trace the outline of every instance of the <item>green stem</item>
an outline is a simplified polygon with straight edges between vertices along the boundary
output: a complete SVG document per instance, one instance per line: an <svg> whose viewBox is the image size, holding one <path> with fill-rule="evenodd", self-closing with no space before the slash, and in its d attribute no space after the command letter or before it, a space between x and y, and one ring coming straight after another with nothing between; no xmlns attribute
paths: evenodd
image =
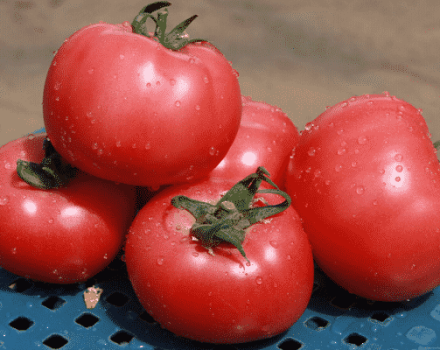
<svg viewBox="0 0 440 350"><path fill-rule="evenodd" d="M266 175L270 175L265 168L259 167L255 173L250 175L236 184L214 205L189 198L185 196L175 196L171 202L176 208L188 210L197 220L191 229L191 234L199 240L204 247L208 249L214 247L223 242L227 242L233 244L240 252L244 258L249 262L242 246L245 236L245 229L254 224L279 213L287 209L291 203L291 199L288 194L280 190ZM284 197L285 201L279 204L260 207L251 207L256 193L271 193ZM263 181L272 185L276 189L257 190Z"/></svg>
<svg viewBox="0 0 440 350"><path fill-rule="evenodd" d="M188 44L193 42L206 41L202 39L194 39L190 40L186 32L185 32L188 27L197 16L196 14L180 23L167 34L166 33L168 11L166 7L170 6L171 3L164 1L159 1L144 7L134 19L132 23L133 32L150 38L151 36L146 26L147 19L151 19L155 22L156 26L153 37L154 37L165 47L172 50L178 50ZM156 18L152 13L158 11Z"/></svg>
<svg viewBox="0 0 440 350"><path fill-rule="evenodd" d="M65 186L72 178L76 176L77 169L73 167L62 159L60 154L55 149L48 138L46 138L43 143L43 149L45 152L45 157L41 163L36 163L17 159L17 173L21 179L30 185L36 188L45 190Z"/></svg>

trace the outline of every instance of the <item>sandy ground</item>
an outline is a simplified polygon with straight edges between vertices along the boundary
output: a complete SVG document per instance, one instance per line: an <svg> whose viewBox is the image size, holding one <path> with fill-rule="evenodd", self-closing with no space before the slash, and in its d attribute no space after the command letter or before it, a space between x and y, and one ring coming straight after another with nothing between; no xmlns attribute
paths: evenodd
<svg viewBox="0 0 440 350"><path fill-rule="evenodd" d="M239 72L242 93L278 106L286 112L300 130L328 106L355 95L388 91L422 109L434 139L440 139L440 121L438 114L440 103L440 26L438 19L440 2L436 0L417 1L405 0L371 1L327 0L273 0L269 1L213 0L173 0L168 21L173 25L194 14L199 15L189 30L192 37L203 37L214 43ZM112 23L131 21L146 1L37 0L31 1L0 0L0 145L43 126L42 108L41 104L45 76L55 51L69 35L84 26L101 20Z"/></svg>

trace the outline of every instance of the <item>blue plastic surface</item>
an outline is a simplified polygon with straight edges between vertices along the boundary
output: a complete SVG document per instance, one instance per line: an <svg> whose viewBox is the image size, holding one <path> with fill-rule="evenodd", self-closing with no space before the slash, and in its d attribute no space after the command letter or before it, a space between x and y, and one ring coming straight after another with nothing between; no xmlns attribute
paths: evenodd
<svg viewBox="0 0 440 350"><path fill-rule="evenodd" d="M65 350L134 349L159 350L166 349L203 350L211 349L216 350L258 349L283 350L363 349L374 350L429 350L440 349L440 288L409 302L397 303L373 303L349 294L335 285L317 269L315 287L309 306L301 318L286 332L268 340L236 345L220 345L204 344L177 337L160 327L144 310L138 301L128 280L124 263L117 259L105 270L86 283L76 285L60 286L29 281L0 268L0 349L60 349ZM103 292L95 309L86 309L82 293L91 285L102 288Z"/></svg>
<svg viewBox="0 0 440 350"><path fill-rule="evenodd" d="M440 350L440 287L425 295L413 300L399 303L371 302L348 293L333 283L317 268L315 274L315 285L311 300L305 313L289 330L278 336L262 341L242 344L226 345L203 344L178 337L160 327L144 310L137 299L128 279L124 263L116 258L109 267L86 283L66 286L33 282L10 273L0 268L0 349L11 349L15 350L50 349L75 350L128 349L163 350L167 349L198 350L321 350L325 349L340 350L350 349L375 350ZM104 289L100 300L95 309L86 309L83 297L85 289L93 285Z"/></svg>

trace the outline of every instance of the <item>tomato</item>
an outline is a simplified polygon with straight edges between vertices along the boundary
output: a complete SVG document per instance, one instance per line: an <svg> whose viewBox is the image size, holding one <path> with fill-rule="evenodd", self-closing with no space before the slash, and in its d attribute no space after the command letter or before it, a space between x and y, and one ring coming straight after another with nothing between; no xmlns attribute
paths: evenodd
<svg viewBox="0 0 440 350"><path fill-rule="evenodd" d="M106 267L117 254L120 249L127 231L134 217L135 193L133 186L119 185L81 172L64 187L46 190L35 188L26 183L17 175L16 164L18 159L40 163L44 155L42 147L46 134L30 135L13 141L0 148L0 217L2 224L0 230L0 266L6 270L24 277L46 282L64 284L85 281Z"/></svg>
<svg viewBox="0 0 440 350"><path fill-rule="evenodd" d="M232 181L238 181L254 171L257 166L261 165L265 167L269 172L273 181L281 186L284 186L284 178L287 165L292 149L296 146L299 140L299 132L294 124L281 109L270 105L264 102L254 101L249 97L242 96L242 102L243 106L241 124L237 135L231 147L226 155L217 167L211 172L210 176L226 178Z"/></svg>
<svg viewBox="0 0 440 350"><path fill-rule="evenodd" d="M72 165L95 176L123 183L145 186L157 186L187 181L205 176L217 166L229 149L238 131L241 117L241 94L236 72L218 49L206 41L192 42L177 50L164 47L167 40L138 34L128 22L117 25L100 22L82 28L69 37L58 50L48 71L43 94L43 111L46 130L56 150Z"/></svg>
<svg viewBox="0 0 440 350"><path fill-rule="evenodd" d="M313 285L313 260L310 245L297 213L291 206L270 218L248 227L242 246L245 257L232 244L223 242L209 250L194 235L196 218L188 211L177 208L170 203L176 200L176 196L188 196L195 200L216 204L233 184L225 179L215 178L167 188L157 194L138 213L130 229L125 249L125 256L129 278L140 301L148 313L164 327L178 335L200 341L218 343L240 343L270 337L286 330L302 315L309 301ZM278 203L280 196L270 193L257 193L253 199L267 200L269 204Z"/></svg>
<svg viewBox="0 0 440 350"><path fill-rule="evenodd" d="M350 292L369 299L381 301L400 301L424 294L440 284L440 180L439 165L426 123L419 110L402 100L386 93L379 95L363 95L343 101L328 109L305 127L289 165L286 185L287 191L292 197L292 202L303 220L304 228L309 237L317 264L337 283Z"/></svg>

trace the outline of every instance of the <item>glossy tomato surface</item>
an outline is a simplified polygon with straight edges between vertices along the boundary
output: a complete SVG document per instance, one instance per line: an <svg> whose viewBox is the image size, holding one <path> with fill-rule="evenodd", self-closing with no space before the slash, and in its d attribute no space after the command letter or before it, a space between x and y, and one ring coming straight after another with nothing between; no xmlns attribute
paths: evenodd
<svg viewBox="0 0 440 350"><path fill-rule="evenodd" d="M38 134L38 136L28 135L0 147L0 223L0 266L6 270L24 277L46 282L64 284L85 281L106 267L118 253L134 216L135 192L132 186L120 185L80 172L76 178L72 179L66 187L48 190L37 189L27 184L16 174L16 159L39 162L44 158L43 144L46 134Z"/></svg>
<svg viewBox="0 0 440 350"><path fill-rule="evenodd" d="M54 147L69 163L97 177L134 185L153 186L183 182L205 176L219 164L232 144L239 128L241 116L241 94L236 72L218 49L206 42L191 43L176 52L166 48L154 39L132 32L132 27L128 22L118 25L104 23L92 24L81 29L68 38L58 50L48 71L43 94L43 110L46 129Z"/></svg>
<svg viewBox="0 0 440 350"><path fill-rule="evenodd" d="M426 123L419 110L402 100L385 93L381 95L362 95L343 101L328 109L306 127L289 165L286 186L293 203L303 220L304 228L310 238L316 262L332 279L350 292L372 300L389 301L400 301L418 296L435 288L440 282L440 179L439 164Z"/></svg>
<svg viewBox="0 0 440 350"><path fill-rule="evenodd" d="M296 146L299 140L299 133L295 125L281 109L261 101L253 101L250 97L242 96L242 100L243 106L241 124L237 135L231 147L226 155L217 167L211 172L210 176L224 178L233 181L239 181L255 170L258 166L262 166L269 171L272 180L279 186L283 187L286 169L292 149Z"/></svg>
<svg viewBox="0 0 440 350"><path fill-rule="evenodd" d="M243 247L250 262L248 263L234 246L225 242L213 248L213 255L189 234L195 219L188 211L175 208L170 202L175 195L183 195L198 200L216 203L224 192L232 188L232 183L219 179L212 179L189 185L172 186L159 193L149 201L137 215L130 229L125 250L128 273L136 293L147 312L164 327L178 335L204 342L223 343L238 343L271 337L288 329L302 315L309 301L313 285L313 261L310 245L301 225L300 218L292 207L260 223L254 224L249 228L243 243ZM272 194L260 194L271 204L280 203L280 197Z"/></svg>

